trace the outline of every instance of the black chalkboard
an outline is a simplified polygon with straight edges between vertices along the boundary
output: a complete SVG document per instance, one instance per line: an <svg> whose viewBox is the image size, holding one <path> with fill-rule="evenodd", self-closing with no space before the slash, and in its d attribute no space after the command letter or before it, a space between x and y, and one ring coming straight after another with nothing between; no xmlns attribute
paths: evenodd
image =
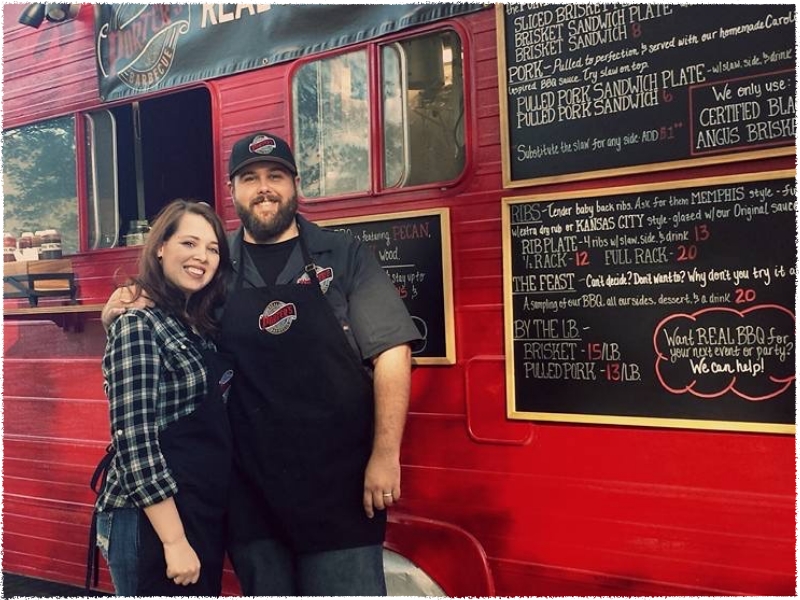
<svg viewBox="0 0 800 600"><path fill-rule="evenodd" d="M656 169L661 170L709 163L792 154L795 141L795 5L559 4L509 4L497 6L499 74L504 186L513 187L562 180L568 173L570 180Z"/></svg>
<svg viewBox="0 0 800 600"><path fill-rule="evenodd" d="M503 201L504 284L508 409L510 418L780 432L795 432L795 335L796 195L794 171L780 172L616 189L593 190Z"/></svg>
<svg viewBox="0 0 800 600"><path fill-rule="evenodd" d="M412 348L413 361L417 364L455 364L455 354L449 216L448 208L426 211L413 211L353 218L316 221L321 225L350 234L371 248L397 289L422 336L422 342Z"/></svg>

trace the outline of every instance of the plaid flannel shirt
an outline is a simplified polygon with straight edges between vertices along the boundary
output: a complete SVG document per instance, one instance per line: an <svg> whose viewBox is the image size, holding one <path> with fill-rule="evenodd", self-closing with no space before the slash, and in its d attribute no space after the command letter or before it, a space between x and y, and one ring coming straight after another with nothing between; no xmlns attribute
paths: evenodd
<svg viewBox="0 0 800 600"><path fill-rule="evenodd" d="M110 411L111 439L116 452L109 468L106 484L95 505L99 511L124 507L145 507L176 495L178 487L160 450L159 435L168 425L191 413L207 393L207 373L200 349L214 347L213 343L195 334L180 321L156 308L140 310L129 310L115 320L110 329L102 365Z"/></svg>

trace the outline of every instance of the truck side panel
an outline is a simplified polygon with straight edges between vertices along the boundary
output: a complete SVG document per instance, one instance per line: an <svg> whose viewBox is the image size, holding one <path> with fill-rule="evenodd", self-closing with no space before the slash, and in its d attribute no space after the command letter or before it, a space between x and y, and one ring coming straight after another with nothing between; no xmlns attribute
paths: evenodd
<svg viewBox="0 0 800 600"><path fill-rule="evenodd" d="M409 544L438 540L425 528L431 521L474 538L477 556L485 556L489 574L471 591L458 582L459 565L447 570L427 552L417 552L417 566L440 577L436 582L449 594L480 595L491 589L496 595L793 595L795 590L795 449L793 436L510 421L505 418L505 402L500 198L531 193L531 189L502 189L495 16L491 9L455 20L466 35L470 88L468 171L454 187L304 204L301 208L312 220L437 207L450 208L457 365L414 368L411 407L403 448L403 494L392 527L403 521L404 535L389 533L393 551L415 553ZM105 337L96 311L65 327L47 319L4 319L4 570L81 585L92 500L88 480L108 440L107 412L100 371ZM8 128L99 106L94 62L92 12L84 6L77 21L33 31L16 23L22 5L4 5L4 117ZM231 230L239 223L226 189L226 167L230 145L246 132L262 128L290 134L290 64L281 64L205 83L212 93L217 208ZM103 303L113 288L116 271L135 269L136 249L115 249L73 256L81 304ZM535 189L540 193L794 167L794 156L662 173L644 173L598 181L564 182ZM224 590L233 594L238 588L228 571ZM101 589L112 590L107 570L102 569Z"/></svg>

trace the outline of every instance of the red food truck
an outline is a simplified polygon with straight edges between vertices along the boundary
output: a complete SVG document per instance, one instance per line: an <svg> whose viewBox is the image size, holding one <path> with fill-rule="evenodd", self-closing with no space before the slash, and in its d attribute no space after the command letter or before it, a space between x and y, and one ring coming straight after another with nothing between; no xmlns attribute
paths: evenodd
<svg viewBox="0 0 800 600"><path fill-rule="evenodd" d="M3 571L65 583L82 585L93 493L87 482L110 437L100 364L105 342L99 311L120 277L133 273L149 220L172 197L197 197L211 203L232 231L239 223L226 187L226 163L233 142L250 131L271 130L294 145L301 177L300 211L311 220L349 232L374 249L425 338L415 350L410 411L402 449L403 498L390 513L386 545L389 591L406 595L791 595L795 594L795 5L437 4L410 5L128 4L4 4L3 53L4 285L3 324ZM234 575L226 570L225 593L238 593ZM111 592L110 576L102 569L99 588Z"/></svg>

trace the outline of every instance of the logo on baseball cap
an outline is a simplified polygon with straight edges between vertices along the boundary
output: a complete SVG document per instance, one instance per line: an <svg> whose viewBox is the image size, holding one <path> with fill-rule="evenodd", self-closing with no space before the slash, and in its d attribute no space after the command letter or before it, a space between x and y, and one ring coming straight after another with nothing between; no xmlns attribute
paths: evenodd
<svg viewBox="0 0 800 600"><path fill-rule="evenodd" d="M293 175L297 175L297 170L293 154L287 142L280 137L264 132L258 132L247 136L234 143L229 162L229 176L232 180L236 173L244 167L257 162L273 162L281 165L290 171Z"/></svg>

